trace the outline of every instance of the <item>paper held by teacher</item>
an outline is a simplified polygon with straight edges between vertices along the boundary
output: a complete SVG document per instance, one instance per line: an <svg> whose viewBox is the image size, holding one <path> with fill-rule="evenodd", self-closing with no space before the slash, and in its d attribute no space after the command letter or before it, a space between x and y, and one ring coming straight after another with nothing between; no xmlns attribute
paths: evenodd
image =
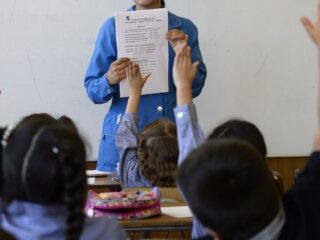
<svg viewBox="0 0 320 240"><path fill-rule="evenodd" d="M169 91L168 80L168 42L166 38L166 33L168 30L168 11L165 9L156 9L154 10L146 10L126 12L119 12L115 14L118 58L127 57L139 64L141 73L142 75L151 73L142 91L142 95L160 93ZM130 94L126 80L120 81L120 97L126 97Z"/></svg>

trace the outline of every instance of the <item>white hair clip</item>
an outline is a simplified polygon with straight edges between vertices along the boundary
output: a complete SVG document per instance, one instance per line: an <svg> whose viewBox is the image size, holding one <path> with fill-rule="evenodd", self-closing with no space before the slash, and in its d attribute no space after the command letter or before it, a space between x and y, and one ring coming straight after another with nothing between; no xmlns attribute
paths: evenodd
<svg viewBox="0 0 320 240"><path fill-rule="evenodd" d="M54 154L59 154L59 151L58 147L54 147L53 146L52 151Z"/></svg>
<svg viewBox="0 0 320 240"><path fill-rule="evenodd" d="M18 123L14 124L12 124L8 125L3 135L1 140L1 144L3 147L4 149L7 146L8 140L13 130L14 130Z"/></svg>

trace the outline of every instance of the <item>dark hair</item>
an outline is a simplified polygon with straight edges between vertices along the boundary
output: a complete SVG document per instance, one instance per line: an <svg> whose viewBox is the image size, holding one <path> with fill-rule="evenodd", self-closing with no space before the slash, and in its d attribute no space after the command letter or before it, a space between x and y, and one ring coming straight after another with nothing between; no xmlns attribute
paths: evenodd
<svg viewBox="0 0 320 240"><path fill-rule="evenodd" d="M15 239L12 235L5 231L1 229L0 230L0 239L3 240L14 240Z"/></svg>
<svg viewBox="0 0 320 240"><path fill-rule="evenodd" d="M244 120L234 119L230 119L232 120L227 121L215 128L211 134L209 135L208 139L225 138L234 138L238 139L243 140L251 144L261 153L264 158L267 154L267 150L263 135L262 134L258 128L252 123Z"/></svg>
<svg viewBox="0 0 320 240"><path fill-rule="evenodd" d="M11 133L7 141L7 146L3 149L2 158L2 172L3 180L2 197L5 203L9 204L14 200L20 200L47 205L54 204L64 204L67 210L66 229L66 239L79 239L84 223L84 216L83 209L86 197L85 152L85 147L76 127L70 118L64 117L56 119L47 114L34 114L24 118Z"/></svg>
<svg viewBox="0 0 320 240"><path fill-rule="evenodd" d="M172 122L168 120L164 119L159 119L147 125L142 131L139 136L138 143L138 149L137 151L140 162L141 172L145 177L151 181L154 186L166 187L175 186L175 176L177 168L177 163L179 152L177 138L176 125Z"/></svg>
<svg viewBox="0 0 320 240"><path fill-rule="evenodd" d="M216 232L224 239L248 239L260 231L270 223L279 211L279 206L280 198L273 182L271 174L268 170L266 164L261 155L253 146L241 140L229 139L223 139L221 140L209 140L189 155L178 170L177 181L193 212L203 225Z"/></svg>
<svg viewBox="0 0 320 240"><path fill-rule="evenodd" d="M235 119L231 119L215 128L211 134L209 135L208 139L230 139L230 138L242 140L247 142L253 145L264 158L266 157L267 153L267 149L264 138L262 134L258 128L252 123L244 120ZM283 182L281 175L276 171L272 171L273 177L278 190L281 195L284 193L284 189Z"/></svg>
<svg viewBox="0 0 320 240"><path fill-rule="evenodd" d="M165 1L163 0L161 0L161 7L164 8L165 6Z"/></svg>
<svg viewBox="0 0 320 240"><path fill-rule="evenodd" d="M3 179L2 172L3 174L2 167L2 161L3 147L1 141L0 144L0 196L2 196L3 188ZM4 128L0 128L0 140L2 140L2 138L6 129Z"/></svg>

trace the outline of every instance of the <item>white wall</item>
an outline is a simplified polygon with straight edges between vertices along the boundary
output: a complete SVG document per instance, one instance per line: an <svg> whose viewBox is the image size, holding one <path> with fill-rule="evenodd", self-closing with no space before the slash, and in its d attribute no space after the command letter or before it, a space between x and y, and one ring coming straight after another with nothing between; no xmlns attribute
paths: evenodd
<svg viewBox="0 0 320 240"><path fill-rule="evenodd" d="M305 33L299 21L301 15L314 16L316 0L270 0L266 1L248 0L166 0L169 10L177 14L191 19L198 27L201 47L208 71L208 77L204 90L196 101L201 124L207 133L219 123L231 117L241 117L256 123L265 135L270 155L301 155L308 154L316 126L316 94L317 78L315 50ZM117 11L126 10L133 1L124 0L0 0L0 125L4 125L32 112L48 112L57 116L65 114L73 118L92 147L88 158L96 158L102 121L109 105L93 105L87 97L83 85L83 77L94 46L95 39L99 29L105 19Z"/></svg>

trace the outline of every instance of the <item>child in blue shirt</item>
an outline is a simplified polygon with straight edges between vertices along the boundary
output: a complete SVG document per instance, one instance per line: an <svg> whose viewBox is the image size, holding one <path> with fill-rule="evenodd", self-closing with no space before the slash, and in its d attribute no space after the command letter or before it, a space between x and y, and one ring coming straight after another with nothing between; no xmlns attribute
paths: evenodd
<svg viewBox="0 0 320 240"><path fill-rule="evenodd" d="M249 140L238 137L230 138L221 137L216 140L212 140L203 148L199 149L195 157L191 157L194 163L193 167L185 167L186 158L192 150L197 148L205 142L204 136L198 124L195 106L192 103L192 95L190 90L193 77L197 70L197 62L192 64L190 56L190 48L184 45L176 57L174 67L174 79L177 89L177 106L175 110L178 134L178 140L180 153L179 158L178 184L195 214L193 233L193 237L196 238L208 234L208 227L216 238L239 239L267 239L262 237L268 236L268 239L276 239L280 234L280 230L284 223L284 215L280 199L279 193L276 189L271 173L268 170L262 155L263 149L253 148ZM250 196L244 195L243 199L236 194L232 197L224 199L225 194L219 193L216 185L218 181L214 181L209 184L210 177L206 184L197 185L197 174L202 175L200 170L203 169L203 176L208 171L211 173L207 176L214 178L215 172L220 172L219 168L211 171L209 166L228 168L228 163L233 164L235 173L245 167L256 168L256 172L259 172L258 177L254 171L244 177L243 181L249 183L253 177L260 179L260 184L251 189L252 192ZM217 226L214 228L202 225L197 218L199 216L198 212L194 207L194 203L190 197L190 193L198 201L199 205L207 206L206 201L212 204L210 208L215 209L221 214L221 221L217 221L225 226L221 228ZM216 142L221 142L227 153L228 157L219 163L219 159L213 160L218 151L213 149L220 149L221 146L216 146ZM223 218L223 214L229 214L231 218L238 219L244 223L252 223L247 225L239 224L237 229L232 221ZM214 202L218 203L220 201L227 203L232 198L234 202L233 207L229 207L218 209ZM201 191L205 192L202 197L193 189L193 193L188 192L186 185L190 187L194 186ZM241 154L246 154L251 155L251 161L245 162L240 161ZM237 147L241 149L244 148L244 152L233 153L232 149ZM258 206L264 203L268 203L269 210L260 206L256 210L254 206ZM247 188L247 184L237 185L238 190ZM246 205L239 202L248 200L252 204ZM251 211L252 206L255 210L250 214L245 214L245 211ZM207 208L207 210L214 220L215 215ZM204 199L204 195L208 198L213 195L216 196L211 199ZM238 212L237 208L245 208L245 210ZM264 143L263 138L256 137ZM187 179L186 174L193 176ZM200 214L200 220L203 224L203 219ZM236 234L239 238L232 236L232 234ZM255 166L255 162L259 163L259 166ZM201 169L196 167L202 165ZM242 232L242 237L238 234ZM225 176L226 182L228 177Z"/></svg>
<svg viewBox="0 0 320 240"><path fill-rule="evenodd" d="M165 187L170 187L175 186L175 175L177 167L177 161L179 152L178 148L176 128L174 123L166 119L160 119L150 123L139 134L137 125L139 120L137 113L141 96L141 91L148 77L143 78L140 73L138 64L131 64L127 69L127 77L129 88L129 97L124 116L122 118L116 136L116 145L120 154L119 172L122 188L137 187L150 187L154 186Z"/></svg>

